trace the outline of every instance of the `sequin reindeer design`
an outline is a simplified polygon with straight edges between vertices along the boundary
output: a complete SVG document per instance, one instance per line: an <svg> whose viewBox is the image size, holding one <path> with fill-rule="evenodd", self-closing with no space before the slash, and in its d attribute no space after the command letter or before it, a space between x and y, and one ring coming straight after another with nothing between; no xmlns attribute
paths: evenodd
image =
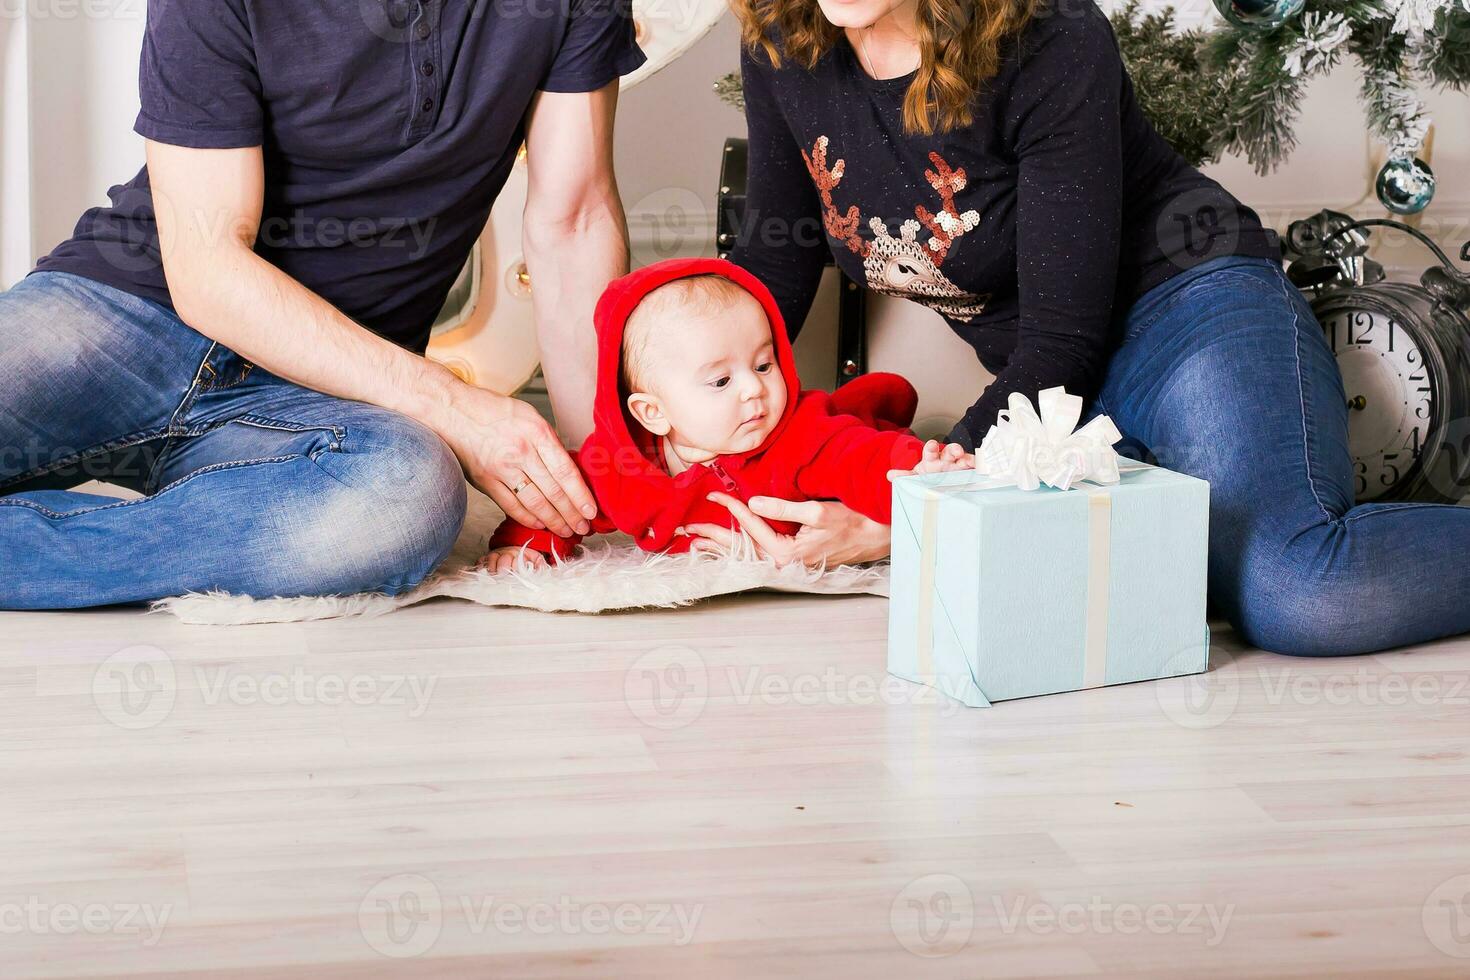
<svg viewBox="0 0 1470 980"><path fill-rule="evenodd" d="M978 225L980 216L976 210L958 211L953 197L967 185L965 169L952 169L936 151L928 154L934 169L925 171L925 178L940 197L943 207L936 215L922 205L915 206L916 218L902 222L899 237L892 237L884 220L874 216L868 223L875 236L870 242L859 235L860 212L856 206L849 206L845 214L838 213L831 193L845 175L845 160L839 159L829 168L827 162L828 136L819 136L810 154L801 153L822 200L825 230L834 238L845 242L849 250L862 257L867 285L876 292L911 299L955 320L968 321L982 313L989 296L970 293L959 288L940 271L954 241ZM929 233L926 240L918 238L921 227Z"/></svg>

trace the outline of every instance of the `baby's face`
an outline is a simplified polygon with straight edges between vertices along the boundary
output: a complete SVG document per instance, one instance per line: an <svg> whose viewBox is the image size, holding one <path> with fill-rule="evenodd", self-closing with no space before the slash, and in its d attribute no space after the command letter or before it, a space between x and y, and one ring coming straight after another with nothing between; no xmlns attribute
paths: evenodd
<svg viewBox="0 0 1470 980"><path fill-rule="evenodd" d="M687 453L712 456L746 452L759 448L783 415L789 394L777 362L770 326L759 301L747 295L724 308L705 315L669 311L668 319L653 327L648 337L642 380L669 430L665 434L684 458L694 462ZM649 425L654 432L663 426Z"/></svg>

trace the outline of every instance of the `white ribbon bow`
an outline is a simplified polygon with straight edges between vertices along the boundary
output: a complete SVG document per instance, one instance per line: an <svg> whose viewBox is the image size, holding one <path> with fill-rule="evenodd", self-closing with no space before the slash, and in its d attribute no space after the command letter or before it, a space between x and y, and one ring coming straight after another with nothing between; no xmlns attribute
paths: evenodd
<svg viewBox="0 0 1470 980"><path fill-rule="evenodd" d="M1008 409L1000 412L976 452L976 469L980 473L1013 483L1022 490L1036 490L1043 483L1063 491L1084 480L1107 486L1121 482L1117 452L1111 447L1123 437L1108 415L1100 415L1074 431L1083 409L1083 398L1067 393L1063 387L1052 387L1038 393L1039 414L1026 397L1015 391L1008 397Z"/></svg>

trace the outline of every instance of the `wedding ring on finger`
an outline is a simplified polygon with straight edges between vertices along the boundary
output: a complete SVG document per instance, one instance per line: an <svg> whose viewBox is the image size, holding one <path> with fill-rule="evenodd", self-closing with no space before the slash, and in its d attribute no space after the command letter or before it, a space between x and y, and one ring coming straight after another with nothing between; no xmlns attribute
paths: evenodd
<svg viewBox="0 0 1470 980"><path fill-rule="evenodd" d="M518 496L522 490L529 486L531 481L527 478L524 478L512 489L512 493Z"/></svg>

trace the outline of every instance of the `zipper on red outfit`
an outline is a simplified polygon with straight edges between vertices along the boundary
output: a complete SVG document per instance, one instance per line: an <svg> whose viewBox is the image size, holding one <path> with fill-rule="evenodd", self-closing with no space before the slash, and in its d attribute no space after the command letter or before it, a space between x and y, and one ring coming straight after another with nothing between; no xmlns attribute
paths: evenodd
<svg viewBox="0 0 1470 980"><path fill-rule="evenodd" d="M715 474L720 480L726 491L732 494L736 494L738 490L738 485L735 481L721 465L717 461L713 460L706 464Z"/></svg>

